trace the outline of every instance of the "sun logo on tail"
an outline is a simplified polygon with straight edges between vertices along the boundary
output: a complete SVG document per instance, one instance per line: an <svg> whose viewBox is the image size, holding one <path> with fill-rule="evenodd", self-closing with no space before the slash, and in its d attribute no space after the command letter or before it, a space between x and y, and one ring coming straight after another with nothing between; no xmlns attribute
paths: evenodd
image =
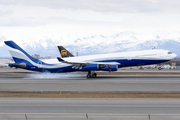
<svg viewBox="0 0 180 120"><path fill-rule="evenodd" d="M66 57L67 55L67 51L65 50L61 50L61 55L62 57Z"/></svg>

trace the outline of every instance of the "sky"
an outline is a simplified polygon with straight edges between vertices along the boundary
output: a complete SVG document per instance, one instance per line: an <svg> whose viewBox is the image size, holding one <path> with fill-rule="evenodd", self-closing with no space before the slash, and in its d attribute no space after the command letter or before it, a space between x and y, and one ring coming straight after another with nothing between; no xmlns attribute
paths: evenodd
<svg viewBox="0 0 180 120"><path fill-rule="evenodd" d="M50 38L58 39L63 36L66 36L72 33L72 37L87 36L98 34L111 34L120 32L125 31L135 31L141 33L150 33L156 31L166 31L171 32L180 31L180 0L0 0L0 36L3 35L6 39L15 41L21 43L26 41L37 40L45 38L45 37Z"/></svg>

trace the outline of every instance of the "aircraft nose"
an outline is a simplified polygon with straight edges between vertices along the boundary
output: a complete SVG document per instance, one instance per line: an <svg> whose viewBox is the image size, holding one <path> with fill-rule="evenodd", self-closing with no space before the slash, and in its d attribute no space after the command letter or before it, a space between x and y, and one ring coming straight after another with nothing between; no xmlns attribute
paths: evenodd
<svg viewBox="0 0 180 120"><path fill-rule="evenodd" d="M174 52L173 54L173 58L176 58L177 56Z"/></svg>

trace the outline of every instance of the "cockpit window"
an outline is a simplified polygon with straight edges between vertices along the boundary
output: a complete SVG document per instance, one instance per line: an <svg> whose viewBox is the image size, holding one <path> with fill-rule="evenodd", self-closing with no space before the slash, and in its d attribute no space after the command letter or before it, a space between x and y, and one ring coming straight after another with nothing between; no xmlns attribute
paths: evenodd
<svg viewBox="0 0 180 120"><path fill-rule="evenodd" d="M168 54L172 54L172 52L168 52Z"/></svg>

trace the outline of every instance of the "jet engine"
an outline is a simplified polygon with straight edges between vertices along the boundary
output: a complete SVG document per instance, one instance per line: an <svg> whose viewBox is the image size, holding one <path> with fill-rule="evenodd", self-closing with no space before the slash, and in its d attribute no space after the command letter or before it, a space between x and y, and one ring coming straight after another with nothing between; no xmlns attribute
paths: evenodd
<svg viewBox="0 0 180 120"><path fill-rule="evenodd" d="M109 65L102 67L102 71L117 71L118 69L118 65Z"/></svg>
<svg viewBox="0 0 180 120"><path fill-rule="evenodd" d="M94 70L94 71L98 70L107 71L117 71L118 69L118 65L105 65L107 66L96 64L89 64L84 66L83 65L82 70L86 71L90 71Z"/></svg>

